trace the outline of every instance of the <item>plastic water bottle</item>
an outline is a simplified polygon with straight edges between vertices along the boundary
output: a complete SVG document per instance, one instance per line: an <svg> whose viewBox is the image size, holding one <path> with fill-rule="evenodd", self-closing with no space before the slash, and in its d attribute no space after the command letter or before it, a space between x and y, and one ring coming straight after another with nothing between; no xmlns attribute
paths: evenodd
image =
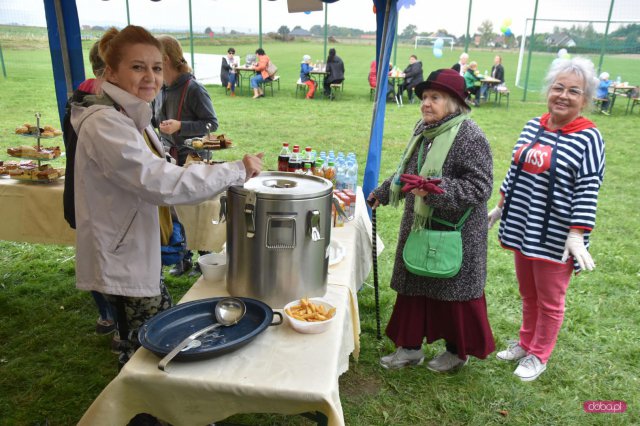
<svg viewBox="0 0 640 426"><path fill-rule="evenodd" d="M336 162L336 182L335 189L341 190L345 188L346 180L346 164L343 159L339 156Z"/></svg>
<svg viewBox="0 0 640 426"><path fill-rule="evenodd" d="M621 81L622 82L621 76L617 76L616 81L616 85L621 85Z"/></svg>
<svg viewBox="0 0 640 426"><path fill-rule="evenodd" d="M358 164L351 160L348 163L346 170L346 174L345 185L344 190L350 190L354 192L356 191L357 181L357 165Z"/></svg>

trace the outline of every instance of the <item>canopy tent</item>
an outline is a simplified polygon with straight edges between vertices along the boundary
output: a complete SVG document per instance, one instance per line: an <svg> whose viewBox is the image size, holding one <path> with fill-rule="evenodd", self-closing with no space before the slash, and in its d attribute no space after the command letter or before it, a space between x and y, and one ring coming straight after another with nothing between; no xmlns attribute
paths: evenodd
<svg viewBox="0 0 640 426"><path fill-rule="evenodd" d="M74 90L85 78L80 28L77 10L75 1L51 0L44 0L56 94L60 118L62 123L66 102ZM377 22L376 53L378 70L377 75L377 91L374 106L367 159L363 181L363 190L366 197L377 185L379 173L386 103L384 95L388 84L387 73L380 71L388 69L396 29L398 10L401 6L410 7L416 0L372 0ZM333 3L339 0L321 0L326 3Z"/></svg>

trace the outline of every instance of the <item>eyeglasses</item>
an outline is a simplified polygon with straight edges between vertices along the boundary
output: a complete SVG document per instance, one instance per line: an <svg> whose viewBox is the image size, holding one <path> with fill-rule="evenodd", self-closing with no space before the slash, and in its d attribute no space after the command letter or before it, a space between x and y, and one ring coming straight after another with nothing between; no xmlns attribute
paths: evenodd
<svg viewBox="0 0 640 426"><path fill-rule="evenodd" d="M565 88L563 85L557 84L559 85L554 85L550 87L550 93L555 94L553 95L559 96L563 95L566 90L568 98L576 99L582 96L585 92L581 89L576 87Z"/></svg>

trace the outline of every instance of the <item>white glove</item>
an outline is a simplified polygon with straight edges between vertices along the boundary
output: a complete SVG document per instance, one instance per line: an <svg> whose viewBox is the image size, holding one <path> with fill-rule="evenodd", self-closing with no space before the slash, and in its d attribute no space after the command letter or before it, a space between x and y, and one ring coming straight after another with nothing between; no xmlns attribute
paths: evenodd
<svg viewBox="0 0 640 426"><path fill-rule="evenodd" d="M490 229L499 221L500 221L503 209L502 207L497 206L491 210L488 214L488 229Z"/></svg>
<svg viewBox="0 0 640 426"><path fill-rule="evenodd" d="M584 240L582 232L572 229L569 233L565 245L565 249L563 254L562 261L566 262L572 255L580 266L581 269L590 271L595 268L595 264L591 256L584 245Z"/></svg>

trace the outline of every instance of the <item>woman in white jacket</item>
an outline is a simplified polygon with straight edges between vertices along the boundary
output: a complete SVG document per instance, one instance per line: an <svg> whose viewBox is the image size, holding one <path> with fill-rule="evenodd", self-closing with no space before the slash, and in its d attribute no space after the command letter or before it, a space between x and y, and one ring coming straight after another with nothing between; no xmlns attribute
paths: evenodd
<svg viewBox="0 0 640 426"><path fill-rule="evenodd" d="M196 165L186 168L176 166L164 160L164 149L150 124L152 114L149 104L156 96L163 82L163 59L161 44L143 27L129 26L120 31L111 27L100 40L100 55L106 64L102 95L72 108L72 124L78 135L78 143L75 160L75 202L77 227L76 284L79 289L103 292L118 309L118 326L122 343L120 349L120 363L125 363L137 346L137 329L152 316L171 305L171 300L161 279L160 230L157 205L196 203L213 197L231 185L243 183L260 172L262 167L262 154L244 156L243 160L214 166Z"/></svg>

